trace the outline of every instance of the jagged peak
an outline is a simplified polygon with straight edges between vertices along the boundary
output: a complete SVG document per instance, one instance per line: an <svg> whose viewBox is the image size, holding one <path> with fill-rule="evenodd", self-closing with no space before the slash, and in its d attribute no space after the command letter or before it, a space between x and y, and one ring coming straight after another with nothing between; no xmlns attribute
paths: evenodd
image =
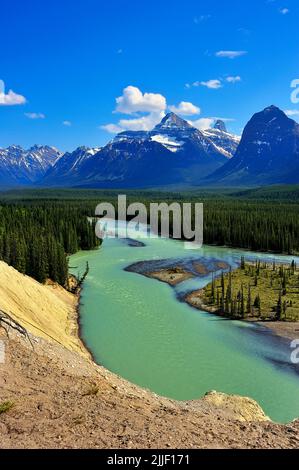
<svg viewBox="0 0 299 470"><path fill-rule="evenodd" d="M185 120L180 117L176 114L172 112L171 112L167 114L155 128L155 129L172 128L191 128L192 126Z"/></svg>
<svg viewBox="0 0 299 470"><path fill-rule="evenodd" d="M220 119L217 119L213 127L215 129L219 130L223 132L227 132L227 130L226 125L224 121Z"/></svg>

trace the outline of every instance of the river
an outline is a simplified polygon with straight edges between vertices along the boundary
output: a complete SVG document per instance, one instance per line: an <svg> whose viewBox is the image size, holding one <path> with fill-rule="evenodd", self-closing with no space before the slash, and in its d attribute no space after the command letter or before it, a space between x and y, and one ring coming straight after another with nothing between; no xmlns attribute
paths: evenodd
<svg viewBox="0 0 299 470"><path fill-rule="evenodd" d="M290 363L290 342L273 335L268 329L243 322L225 320L194 309L181 301L181 293L205 286L210 280L211 276L198 277L182 283L174 288L156 280L123 269L138 261L168 259L181 260L196 259L203 263L220 260L236 266L242 254L249 258L273 259L273 255L247 252L232 249L206 246L196 250L186 250L183 242L158 238L145 240L145 246L131 246L124 240L107 238L99 250L77 253L70 258L73 273L83 272L88 260L90 270L83 287L80 310L80 321L82 338L98 363L132 382L164 396L180 400L198 399L211 390L252 397L262 406L266 414L278 422L287 422L299 416L299 368ZM294 258L275 256L276 260L288 261Z"/></svg>

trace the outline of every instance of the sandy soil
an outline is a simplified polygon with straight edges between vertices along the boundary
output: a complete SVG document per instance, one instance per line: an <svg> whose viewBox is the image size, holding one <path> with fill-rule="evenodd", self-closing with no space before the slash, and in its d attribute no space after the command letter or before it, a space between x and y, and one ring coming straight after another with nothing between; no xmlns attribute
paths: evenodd
<svg viewBox="0 0 299 470"><path fill-rule="evenodd" d="M286 338L290 340L299 339L299 322L273 322L269 321L271 322L257 322L257 324L270 329L272 332L279 336Z"/></svg>
<svg viewBox="0 0 299 470"><path fill-rule="evenodd" d="M0 261L0 310L10 315L17 321L34 334L46 339L50 339L70 349L77 351L84 355L88 355L84 347L78 337L78 328L76 308L78 301L78 297L68 292L58 285L51 283L44 286L31 278L18 273L15 269Z"/></svg>
<svg viewBox="0 0 299 470"><path fill-rule="evenodd" d="M195 276L190 272L186 270L179 266L174 266L174 267L157 271L145 273L146 276L157 279L170 285L174 286L184 281L193 277Z"/></svg>
<svg viewBox="0 0 299 470"><path fill-rule="evenodd" d="M34 351L28 342L14 333L10 333L10 340L6 339L6 364L0 364L0 403L9 400L15 405L7 412L0 415L0 448L297 448L299 444L299 421L286 426L278 425L268 421L256 403L252 400L213 393L208 395L205 399L186 403L181 403L162 398L131 384L100 367L76 353L71 352L56 343L50 343L43 339L34 339Z"/></svg>
<svg viewBox="0 0 299 470"><path fill-rule="evenodd" d="M0 405L8 400L13 403L12 409L0 414L0 448L297 448L299 444L299 421L283 426L270 422L257 403L248 398L230 396L214 392L199 400L188 402L177 402L163 398L127 382L92 362L77 336L77 328L73 328L76 313L74 298L55 286L42 286L31 279L2 264L0 272L1 306L28 329L32 343L12 329L8 337L0 327L0 339L5 343L5 361L0 366Z"/></svg>

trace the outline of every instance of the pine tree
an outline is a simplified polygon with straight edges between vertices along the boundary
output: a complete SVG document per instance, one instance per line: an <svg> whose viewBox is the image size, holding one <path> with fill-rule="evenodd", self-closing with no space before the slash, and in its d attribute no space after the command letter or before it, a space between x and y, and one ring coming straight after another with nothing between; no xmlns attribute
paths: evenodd
<svg viewBox="0 0 299 470"><path fill-rule="evenodd" d="M248 287L248 294L247 298L246 313L249 314L251 313L252 302L251 295L251 286L249 282Z"/></svg>
<svg viewBox="0 0 299 470"><path fill-rule="evenodd" d="M280 290L276 308L276 320L280 321L282 316L282 293Z"/></svg>

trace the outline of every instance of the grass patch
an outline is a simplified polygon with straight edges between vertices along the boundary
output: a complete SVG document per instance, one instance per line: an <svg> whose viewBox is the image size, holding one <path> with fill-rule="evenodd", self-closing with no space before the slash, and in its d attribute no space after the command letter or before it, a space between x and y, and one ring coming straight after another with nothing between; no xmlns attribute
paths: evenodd
<svg viewBox="0 0 299 470"><path fill-rule="evenodd" d="M0 415L10 410L14 405L14 403L9 401L7 401L0 404Z"/></svg>

